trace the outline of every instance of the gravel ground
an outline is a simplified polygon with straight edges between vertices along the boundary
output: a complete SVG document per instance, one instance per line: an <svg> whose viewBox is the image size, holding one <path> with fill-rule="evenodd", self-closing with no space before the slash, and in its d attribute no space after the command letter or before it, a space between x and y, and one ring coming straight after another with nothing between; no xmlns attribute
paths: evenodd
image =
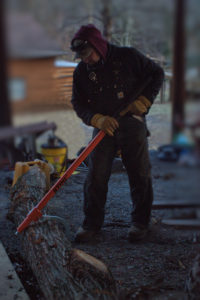
<svg viewBox="0 0 200 300"><path fill-rule="evenodd" d="M101 232L93 242L85 244L78 244L74 242L74 235L83 218L82 207L83 203L82 196L83 183L87 172L82 170L77 174L72 176L49 202L48 206L53 215L57 215L67 220L70 230L68 237L71 240L73 247L81 249L91 254L105 262L109 267L115 278L122 288L135 290L135 292L140 291L142 299L176 299L187 299L184 289L186 279L194 258L200 249L200 232L193 230L182 230L162 225L162 218L190 218L195 215L195 211L191 209L174 210L170 209L162 210L153 210L151 230L147 238L143 241L137 243L131 244L127 241L127 232L130 225L130 219L131 205L127 177L125 171L113 172L109 184L109 190L106 208L106 213L105 222ZM199 193L197 186L198 182L197 175L199 175L197 170L174 165L174 163L165 163L158 160L156 156L156 152L152 150L151 155L153 180L155 200L165 201L169 199L175 201L192 199L198 201ZM34 299L43 299L32 275L29 275L28 284L27 283L27 272L32 273L27 268L21 256L19 239L14 234L16 229L12 223L5 218L9 207L10 173L1 172L1 188L0 192L1 198L0 233L0 237L8 253L16 267L29 294ZM149 298L145 298L146 293ZM33 297L37 294L37 298Z"/></svg>
<svg viewBox="0 0 200 300"><path fill-rule="evenodd" d="M124 170L117 171L113 172L110 179L105 221L102 231L93 242L85 244L78 244L74 242L74 235L83 218L82 208L83 204L83 184L86 174L86 170L79 170L78 174L71 176L69 179L51 200L48 205L52 213L67 220L70 230L68 237L74 247L84 250L105 262L109 267L119 285L125 289L132 290L135 294L135 299L187 299L187 295L184 289L188 273L194 258L200 250L200 232L195 230L183 230L163 225L162 220L168 218L193 218L197 212L192 209L179 209L152 210L152 223L149 235L145 240L131 245L127 240L127 233L130 223L131 204L127 176ZM199 170L195 167L188 167L173 163L160 161L157 157L156 148L169 140L169 129L170 109L169 105L163 105L156 108L148 118L150 129L153 133L149 140L155 200L164 201L170 200L177 201L186 200L199 201ZM43 299L33 275L22 258L19 240L14 234L16 227L5 218L10 204L9 194L12 177L12 172L0 171L0 238L15 266L31 299ZM27 273L29 278L27 281Z"/></svg>

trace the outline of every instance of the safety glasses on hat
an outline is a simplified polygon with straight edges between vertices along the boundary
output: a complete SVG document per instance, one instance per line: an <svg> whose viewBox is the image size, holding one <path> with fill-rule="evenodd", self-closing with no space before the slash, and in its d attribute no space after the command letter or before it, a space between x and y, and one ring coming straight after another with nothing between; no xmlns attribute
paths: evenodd
<svg viewBox="0 0 200 300"><path fill-rule="evenodd" d="M79 58L84 59L90 56L92 52L93 48L91 46L88 42L89 41L79 40L81 39L76 39L72 42L71 46L71 50L75 52L76 52L75 59Z"/></svg>

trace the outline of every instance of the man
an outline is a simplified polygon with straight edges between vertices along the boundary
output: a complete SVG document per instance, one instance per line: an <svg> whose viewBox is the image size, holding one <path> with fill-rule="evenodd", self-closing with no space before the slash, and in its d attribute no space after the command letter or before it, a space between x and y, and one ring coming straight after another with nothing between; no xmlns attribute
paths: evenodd
<svg viewBox="0 0 200 300"><path fill-rule="evenodd" d="M163 70L159 66L135 49L128 47L118 47L107 42L102 36L100 31L94 25L91 24L81 27L75 35L71 42L71 50L76 52L76 58L82 59L74 71L73 82L73 88L72 103L75 111L85 124L94 127L93 137L97 134L99 130L103 130L107 134L103 139L91 153L89 159L89 168L87 177L84 186L84 211L85 217L82 227L79 228L76 234L76 241L82 242L91 240L101 228L104 220L104 210L108 188L108 182L111 172L112 162L118 150L120 149L123 163L127 171L133 205L132 215L132 225L128 233L128 237L131 242L141 239L147 234L150 219L153 196L147 141L147 130L145 122L145 116L148 112L163 82ZM147 78L151 78L151 82L149 82L140 95L120 113L121 119L113 117L114 113L124 104L129 100L130 96L137 92L142 83L148 82Z"/></svg>

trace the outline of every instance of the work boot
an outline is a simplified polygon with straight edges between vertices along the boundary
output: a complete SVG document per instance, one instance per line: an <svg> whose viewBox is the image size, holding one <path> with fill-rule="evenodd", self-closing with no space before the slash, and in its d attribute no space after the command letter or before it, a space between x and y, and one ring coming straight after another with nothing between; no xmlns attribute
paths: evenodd
<svg viewBox="0 0 200 300"><path fill-rule="evenodd" d="M79 227L79 228L76 233L75 240L77 242L87 242L92 240L93 238L97 233L97 231L85 229L83 227Z"/></svg>
<svg viewBox="0 0 200 300"><path fill-rule="evenodd" d="M128 232L128 238L130 242L138 241L142 239L147 235L148 229L147 227L143 227L135 225L132 225Z"/></svg>

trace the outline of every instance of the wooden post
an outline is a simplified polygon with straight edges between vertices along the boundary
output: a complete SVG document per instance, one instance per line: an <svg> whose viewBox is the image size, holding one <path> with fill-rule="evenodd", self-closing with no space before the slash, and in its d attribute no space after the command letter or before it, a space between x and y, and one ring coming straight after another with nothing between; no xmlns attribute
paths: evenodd
<svg viewBox="0 0 200 300"><path fill-rule="evenodd" d="M175 0L175 17L174 40L174 47L173 70L172 94L172 139L179 132L180 132L183 127L184 121L184 111L185 93L184 70L185 64L184 66L185 42L184 17L185 17L185 0Z"/></svg>
<svg viewBox="0 0 200 300"><path fill-rule="evenodd" d="M6 63L7 63L6 59L6 55L5 34L5 26L4 19L5 21L4 5L4 1L2 0L0 2L0 67L0 103L1 107L0 112L0 127L3 126L7 126L11 125L12 121L11 120L11 113L7 90L7 80Z"/></svg>

